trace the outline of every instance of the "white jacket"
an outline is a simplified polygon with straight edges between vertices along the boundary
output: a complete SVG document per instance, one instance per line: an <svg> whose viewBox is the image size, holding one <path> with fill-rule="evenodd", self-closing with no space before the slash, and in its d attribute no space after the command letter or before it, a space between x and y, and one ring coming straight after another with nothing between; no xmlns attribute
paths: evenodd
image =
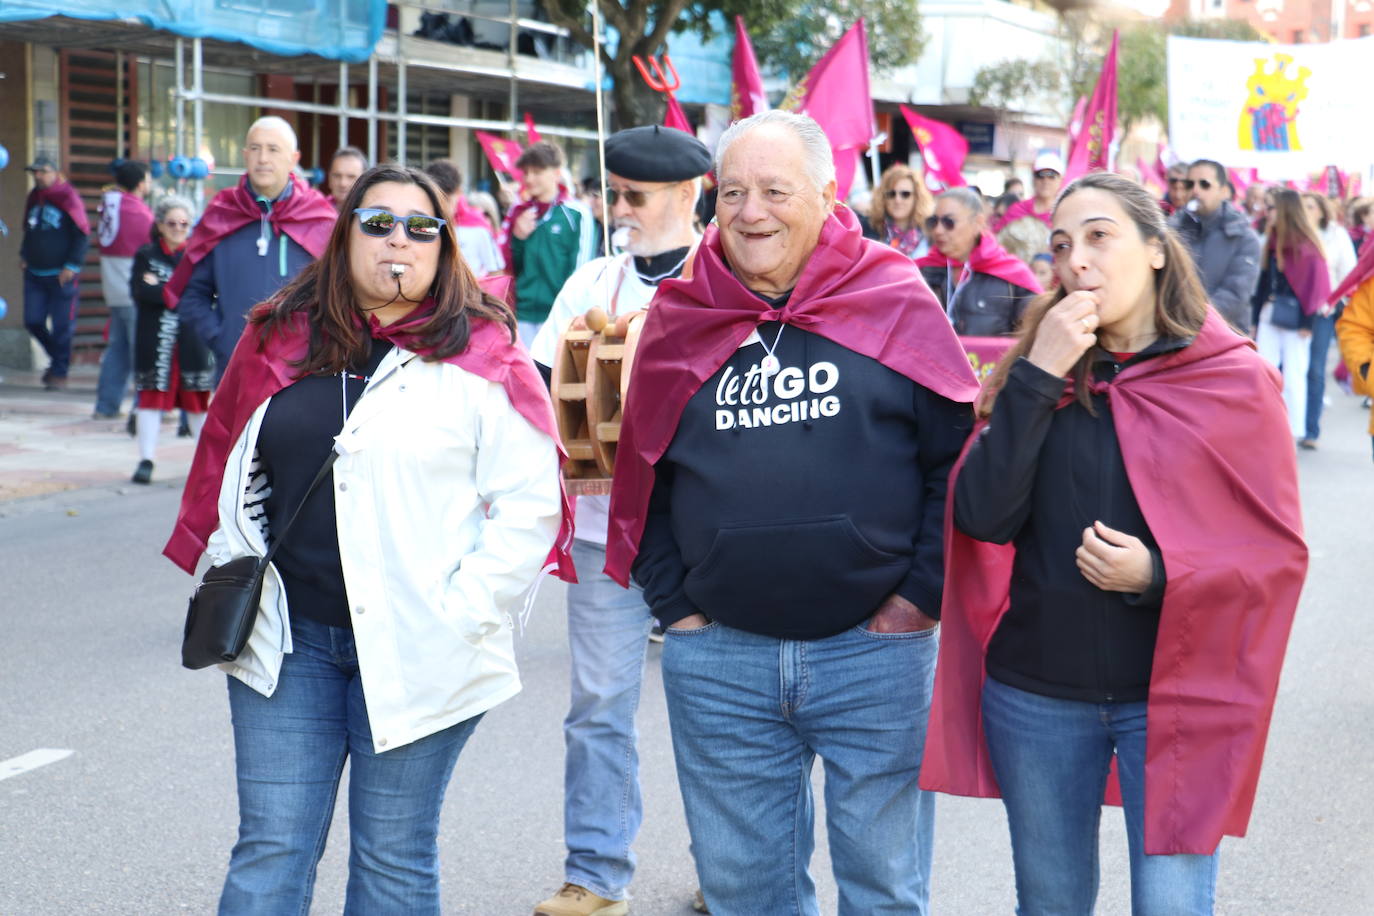
<svg viewBox="0 0 1374 916"><path fill-rule="evenodd" d="M375 750L379 753L402 746L495 707L519 691L511 614L536 580L556 536L560 520L560 495L555 444L514 409L503 388L453 364L425 362L399 347L386 355L337 439L333 483L341 561ZM219 502L219 524L205 551L213 564L266 552L264 500L270 491L257 461L256 442L270 399L258 407L228 457ZM267 697L275 691L284 654L292 651L287 605L278 573L269 566L257 621L245 650L236 661L219 667Z"/></svg>

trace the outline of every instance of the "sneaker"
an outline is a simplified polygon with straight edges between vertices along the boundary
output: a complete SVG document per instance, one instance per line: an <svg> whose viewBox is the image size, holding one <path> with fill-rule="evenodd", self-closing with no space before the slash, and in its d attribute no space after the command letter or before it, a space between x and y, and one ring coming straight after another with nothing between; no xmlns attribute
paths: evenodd
<svg viewBox="0 0 1374 916"><path fill-rule="evenodd" d="M44 389L51 391L57 391L66 390L67 386L67 377L63 376L59 377L50 373L45 373L44 380Z"/></svg>
<svg viewBox="0 0 1374 916"><path fill-rule="evenodd" d="M131 479L132 483L145 484L149 484L151 480L154 464L151 460L143 459L139 463Z"/></svg>
<svg viewBox="0 0 1374 916"><path fill-rule="evenodd" d="M1317 440L1309 438L1304 438L1298 441L1299 447L1306 450L1317 450Z"/></svg>
<svg viewBox="0 0 1374 916"><path fill-rule="evenodd" d="M698 888L695 893L694 898L691 905L693 910L699 913L709 914L710 910L704 898L702 890Z"/></svg>
<svg viewBox="0 0 1374 916"><path fill-rule="evenodd" d="M534 916L625 916L628 912L628 903L624 901L613 901L599 896L581 886L568 882L554 896L538 904L534 910Z"/></svg>

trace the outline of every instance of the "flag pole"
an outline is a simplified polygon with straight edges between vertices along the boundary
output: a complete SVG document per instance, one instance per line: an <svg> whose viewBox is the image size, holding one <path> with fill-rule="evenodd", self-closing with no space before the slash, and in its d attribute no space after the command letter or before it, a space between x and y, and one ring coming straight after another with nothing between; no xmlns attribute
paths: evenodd
<svg viewBox="0 0 1374 916"><path fill-rule="evenodd" d="M879 161L878 148L887 138L886 133L881 133L870 139L869 148L873 192L876 194L881 182L881 172Z"/></svg>
<svg viewBox="0 0 1374 916"><path fill-rule="evenodd" d="M601 56L601 20L599 10L599 0L592 0L590 5L592 14L594 70L599 178L601 190L602 210L600 222L602 229L604 255L609 258L612 254L610 242L609 215L605 206L607 187L603 93L603 76ZM612 291L612 286L609 282L606 286L606 312L610 314Z"/></svg>

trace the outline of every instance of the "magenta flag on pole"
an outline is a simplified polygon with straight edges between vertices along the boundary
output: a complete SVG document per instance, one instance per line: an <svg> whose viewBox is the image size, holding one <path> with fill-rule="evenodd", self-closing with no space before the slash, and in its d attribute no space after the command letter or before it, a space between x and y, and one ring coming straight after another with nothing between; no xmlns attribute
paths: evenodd
<svg viewBox="0 0 1374 916"><path fill-rule="evenodd" d="M806 114L815 119L826 133L836 158L837 172L837 197L842 200L848 195L858 155L841 157L842 153L864 150L877 132L873 117L868 68L868 55L864 20L860 18L789 93L781 108ZM840 182L842 170L848 173L848 181Z"/></svg>
<svg viewBox="0 0 1374 916"><path fill-rule="evenodd" d="M737 121L768 109L765 91L754 51L741 16L735 16L736 38L732 58L731 121Z"/></svg>
<svg viewBox="0 0 1374 916"><path fill-rule="evenodd" d="M673 95L667 94L667 105L664 122L664 126L681 130L695 136L695 133L684 111Z"/></svg>
<svg viewBox="0 0 1374 916"><path fill-rule="evenodd" d="M536 128L534 120L531 114L528 111L524 113L524 120L526 128L528 141L530 145L541 142L541 137Z"/></svg>
<svg viewBox="0 0 1374 916"><path fill-rule="evenodd" d="M522 177L522 171L514 165L524 151L518 142L501 138L483 131L473 131L494 171L508 176L519 182Z"/></svg>
<svg viewBox="0 0 1374 916"><path fill-rule="evenodd" d="M904 105L899 105L901 112L911 130L921 152L927 174L933 177L945 188L966 186L961 170L968 153L968 142L953 126L940 121L924 117Z"/></svg>
<svg viewBox="0 0 1374 916"><path fill-rule="evenodd" d="M1117 67L1119 40L1119 32L1115 32L1095 88L1083 112L1081 128L1073 138L1064 177L1068 182L1090 172L1110 169L1110 150L1115 132L1117 116Z"/></svg>

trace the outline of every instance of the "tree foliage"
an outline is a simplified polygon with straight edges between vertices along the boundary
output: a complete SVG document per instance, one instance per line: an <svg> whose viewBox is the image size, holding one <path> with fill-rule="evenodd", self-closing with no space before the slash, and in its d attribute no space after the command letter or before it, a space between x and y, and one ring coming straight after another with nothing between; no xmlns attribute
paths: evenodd
<svg viewBox="0 0 1374 916"><path fill-rule="evenodd" d="M735 15L743 16L760 61L799 79L861 15L867 22L870 59L876 71L894 69L916 60L924 43L916 0L697 0L597 0L603 21L620 36L617 45L602 48L602 63L612 80L617 122L622 127L659 122L664 111L661 97L645 85L632 64L632 57L662 54L671 34L693 31L707 41L720 35L713 13L720 13L730 30ZM544 7L552 22L568 29L573 39L588 49L593 48L593 38L584 0L545 0Z"/></svg>
<svg viewBox="0 0 1374 916"><path fill-rule="evenodd" d="M1010 111L1023 110L1037 98L1047 99L1067 121L1075 100L1093 92L1113 33L1113 24L1078 10L1060 16L1059 39L1065 53L1053 60L1029 61L1024 60L1006 61L979 69L969 96L972 104L992 107L1004 118ZM1181 20L1173 23L1137 22L1121 27L1118 61L1118 117L1125 129L1151 119L1168 124L1168 101L1166 67L1166 44L1168 35L1247 41L1262 40L1262 36L1245 21L1223 20Z"/></svg>

